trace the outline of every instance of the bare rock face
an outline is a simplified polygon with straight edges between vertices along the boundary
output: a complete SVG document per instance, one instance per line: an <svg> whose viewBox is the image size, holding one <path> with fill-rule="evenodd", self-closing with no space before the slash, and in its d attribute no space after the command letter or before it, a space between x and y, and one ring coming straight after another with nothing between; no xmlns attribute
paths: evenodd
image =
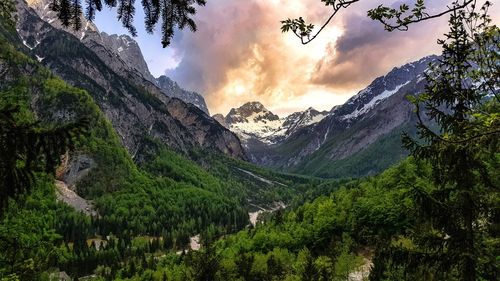
<svg viewBox="0 0 500 281"><path fill-rule="evenodd" d="M63 27L57 17L56 13L50 9L50 4L52 0L28 0L27 2L30 7L34 9L41 19L56 28L67 32L73 35L78 39L86 46L92 50L106 63L108 67L120 74L125 73L133 73L133 75L128 75L127 79L132 79L135 83L140 85L150 91L161 92L170 97L179 98L187 103L191 103L197 106L209 115L208 110L204 99L200 94L184 90L173 81L163 75L157 79L151 74L138 44L134 39L127 35L118 35L114 34L110 35L104 32L100 32L95 24L89 21L83 15L81 19L83 27L79 30ZM35 47L41 39L37 37L31 47Z"/></svg>
<svg viewBox="0 0 500 281"><path fill-rule="evenodd" d="M227 128L228 128L228 124L226 123L225 118L222 114L216 114L211 117L214 119L222 125Z"/></svg>
<svg viewBox="0 0 500 281"><path fill-rule="evenodd" d="M163 75L156 79L157 85L162 91L165 95L179 99L187 103L191 103L200 109L208 115L209 115L209 111L205 101L203 97L199 94L195 92L188 91L180 87L177 83L166 76Z"/></svg>
<svg viewBox="0 0 500 281"><path fill-rule="evenodd" d="M33 2L38 13L26 5L23 0L17 0L18 19L17 27L18 33L33 56L69 84L88 91L119 135L122 143L133 157L140 160L142 151L147 151L152 139L156 139L173 149L185 153L194 148L199 148L222 152L231 157L245 159L245 154L237 137L201 110L180 100L170 98L136 68L130 68L127 62L102 42L101 34L90 24L84 36L76 37L74 32L70 33L61 28L54 27L48 17L52 11L47 12L44 8L48 0ZM127 46L125 37L117 39ZM134 44L130 43L130 52L135 49ZM184 111L184 115L178 113Z"/></svg>
<svg viewBox="0 0 500 281"><path fill-rule="evenodd" d="M103 45L105 46L119 56L120 59L130 68L135 70L142 76L147 80L154 83L155 79L150 73L146 62L144 58L140 48L137 42L128 35L118 35L114 34L110 35L102 31L100 34Z"/></svg>
<svg viewBox="0 0 500 281"><path fill-rule="evenodd" d="M62 179L71 189L81 179L86 176L91 169L95 166L95 161L89 155L81 154L73 155L69 161L67 168Z"/></svg>

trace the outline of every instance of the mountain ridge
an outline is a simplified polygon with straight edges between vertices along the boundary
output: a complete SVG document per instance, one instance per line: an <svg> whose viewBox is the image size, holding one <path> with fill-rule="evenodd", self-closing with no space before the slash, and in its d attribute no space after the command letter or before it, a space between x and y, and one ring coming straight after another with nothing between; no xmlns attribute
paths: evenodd
<svg viewBox="0 0 500 281"><path fill-rule="evenodd" d="M135 83L141 84L150 91L159 91L168 96L178 98L188 103L191 103L197 106L208 114L208 110L203 96L195 92L191 92L183 89L179 86L162 88L157 78L151 74L138 43L128 35L107 34L106 32L100 32L98 28L93 22L89 21L81 14L81 19L83 27L79 30L64 27L58 19L56 13L50 9L51 0L27 0L27 4L39 15L41 19L58 29L62 30L71 34L81 41L84 45L91 49L116 72L119 73L126 71L135 71L138 77L131 76ZM36 47L38 43L31 45L24 44L31 48ZM40 42L39 38L34 42ZM24 0L16 0L21 2Z"/></svg>
<svg viewBox="0 0 500 281"><path fill-rule="evenodd" d="M17 25L17 31L28 47L29 52L57 75L74 86L85 89L91 94L119 135L122 143L136 160L140 161L155 145L153 140L158 140L175 150L187 154L192 148L198 148L215 150L240 159L246 158L238 138L232 133L212 119L206 113L194 106L175 98L168 97L152 82L146 79L135 70L128 67L119 56L110 51L96 40L89 40L93 35L98 35L97 31L83 37L89 39L82 41L73 34L54 27L44 20L23 1L17 0L17 7L19 18Z"/></svg>
<svg viewBox="0 0 500 281"><path fill-rule="evenodd" d="M242 138L246 152L251 161L262 166L271 167L286 171L324 177L341 177L334 169L345 169L344 165L352 165L350 172L346 172L346 176L361 176L378 173L405 156L406 152L400 148L400 142L396 141L403 130L412 131L414 122L413 105L407 100L406 95L414 95L422 92L426 82L423 75L429 64L436 60L437 56L431 55L410 63L394 68L386 74L375 79L364 89L360 91L343 104L334 106L329 112L323 112L324 116L315 122L307 122L289 131L266 131L267 134L255 134L247 122L239 122L239 127L231 124L228 119L224 119L225 125ZM376 152L381 153L378 147L389 143L399 146L390 150L389 155L372 155ZM300 119L301 114L305 114L307 111L290 114L287 118L294 121L290 127ZM377 163L376 157L385 157L392 160L382 163ZM222 114L215 117L221 123ZM356 171L356 166L365 172ZM314 108L308 110L314 113ZM255 135L259 137L248 138Z"/></svg>
<svg viewBox="0 0 500 281"><path fill-rule="evenodd" d="M329 113L325 111L321 112L316 110L311 107L303 111L293 113L281 118L269 110L261 103L257 101L243 103L240 107L231 109L227 115L217 114L212 117L217 121L237 134L246 146L255 141L271 145L281 141L301 128L318 122Z"/></svg>

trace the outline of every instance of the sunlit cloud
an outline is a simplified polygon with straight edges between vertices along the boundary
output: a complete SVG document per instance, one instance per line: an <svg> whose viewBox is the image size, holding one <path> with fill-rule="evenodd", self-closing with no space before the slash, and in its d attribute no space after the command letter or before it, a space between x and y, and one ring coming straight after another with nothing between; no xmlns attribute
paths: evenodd
<svg viewBox="0 0 500 281"><path fill-rule="evenodd" d="M173 41L172 48L185 50L182 60L177 68L166 73L186 87L203 93L212 112L227 113L230 108L240 106L243 102L258 100L279 112L288 113L285 108L299 109L307 107L307 103L292 106L290 102L312 91L310 80L314 74L317 62L327 54L326 46L337 39L341 34L341 29L334 25L327 28L322 36L305 48L292 34L282 34L280 30L280 19L304 15L313 20L321 20L328 16L328 12L319 1L315 1L314 9L309 9L307 1L262 0L244 1L212 1L198 13L199 31L193 34L184 33ZM325 106L331 107L332 103Z"/></svg>
<svg viewBox="0 0 500 281"><path fill-rule="evenodd" d="M405 32L386 32L380 24L367 18L366 11L381 3L389 5L409 0L360 1L338 15L317 39L305 46L292 34L281 34L279 20L303 16L309 21L320 24L329 16L330 10L319 0L208 0L206 7L200 7L195 19L199 28L197 32L183 31L177 32L169 49L160 49L159 34L148 35L141 32L137 38L152 73L157 76L165 73L187 89L197 91L204 95L211 113L224 113L248 101L260 101L274 112L283 115L312 106L320 110L330 109L335 105L342 103L377 77L386 73L395 67L431 54L439 53L440 49L436 42L447 31L447 16L415 25ZM427 1L429 12L440 11L447 1ZM500 17L500 6L494 5L491 11L496 23Z"/></svg>

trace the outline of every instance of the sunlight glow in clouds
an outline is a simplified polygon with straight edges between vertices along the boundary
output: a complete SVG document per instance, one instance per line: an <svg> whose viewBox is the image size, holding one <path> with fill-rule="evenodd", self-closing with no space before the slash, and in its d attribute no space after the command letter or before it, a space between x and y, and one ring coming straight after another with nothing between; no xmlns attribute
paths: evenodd
<svg viewBox="0 0 500 281"><path fill-rule="evenodd" d="M199 29L195 34L183 33L180 39L175 38L172 45L174 49L184 50L182 60L177 68L167 71L168 75L185 87L203 92L212 113L227 113L230 108L239 106L244 102L258 100L267 105L270 109L283 114L306 108L315 104L322 109L330 109L339 99L330 94L323 97L322 102L318 103L311 99L304 99L303 96L323 88L320 84L315 87L310 83L318 61L328 54L325 47L341 35L341 29L333 24L325 32L308 46L303 46L292 34L282 34L280 30L280 20L290 16L307 14L309 18L323 19L330 12L318 1L313 1L318 5L312 5L315 9L306 8L311 5L310 1L254 0L244 2L223 0L208 2L207 6L199 10L197 17Z"/></svg>
<svg viewBox="0 0 500 281"><path fill-rule="evenodd" d="M226 114L231 109L249 101L260 101L272 111L282 116L311 106L319 110L327 110L344 102L378 76L383 75L395 67L440 51L436 42L447 30L447 16L411 26L409 31L387 33L382 25L367 18L366 11L380 4L399 4L410 0L369 0L361 1L340 12L323 33L308 45L303 46L293 34L282 34L280 20L302 16L309 22L321 25L331 11L319 0L208 0L206 7L200 7L195 18L198 25L198 32L179 31L175 34L171 46L161 50L159 34L151 35L144 34L142 22L136 22L140 34L137 38L152 73L156 76L166 74L186 89L197 91L204 95L212 114L219 113ZM441 10L448 0L440 1L427 1L429 14ZM500 7L493 5L490 15L500 14ZM143 19L139 7L136 19Z"/></svg>

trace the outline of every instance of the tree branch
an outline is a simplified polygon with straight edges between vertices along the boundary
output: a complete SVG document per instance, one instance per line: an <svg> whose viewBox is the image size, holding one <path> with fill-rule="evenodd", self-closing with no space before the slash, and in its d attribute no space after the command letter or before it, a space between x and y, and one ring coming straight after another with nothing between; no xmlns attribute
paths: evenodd
<svg viewBox="0 0 500 281"><path fill-rule="evenodd" d="M349 7L352 4L361 0L352 0L350 1L340 2L333 6L334 11L327 20L316 33L315 35L311 37L308 34L308 39L304 41L304 36L299 35L296 31L294 29L294 33L300 38L303 45L305 45L309 43L315 39L324 29L331 21L338 12L340 9Z"/></svg>
<svg viewBox="0 0 500 281"><path fill-rule="evenodd" d="M408 29L408 25L436 18L438 18L449 13L462 9L468 6L476 0L466 0L463 4L456 6L455 4L453 7L447 6L447 10L444 11L440 13L432 15L429 15L422 17L414 19L406 18L399 24L395 25L392 25L388 23L384 19L384 17L378 18L376 20L383 24L385 28L389 31L397 30L402 31L407 31Z"/></svg>

